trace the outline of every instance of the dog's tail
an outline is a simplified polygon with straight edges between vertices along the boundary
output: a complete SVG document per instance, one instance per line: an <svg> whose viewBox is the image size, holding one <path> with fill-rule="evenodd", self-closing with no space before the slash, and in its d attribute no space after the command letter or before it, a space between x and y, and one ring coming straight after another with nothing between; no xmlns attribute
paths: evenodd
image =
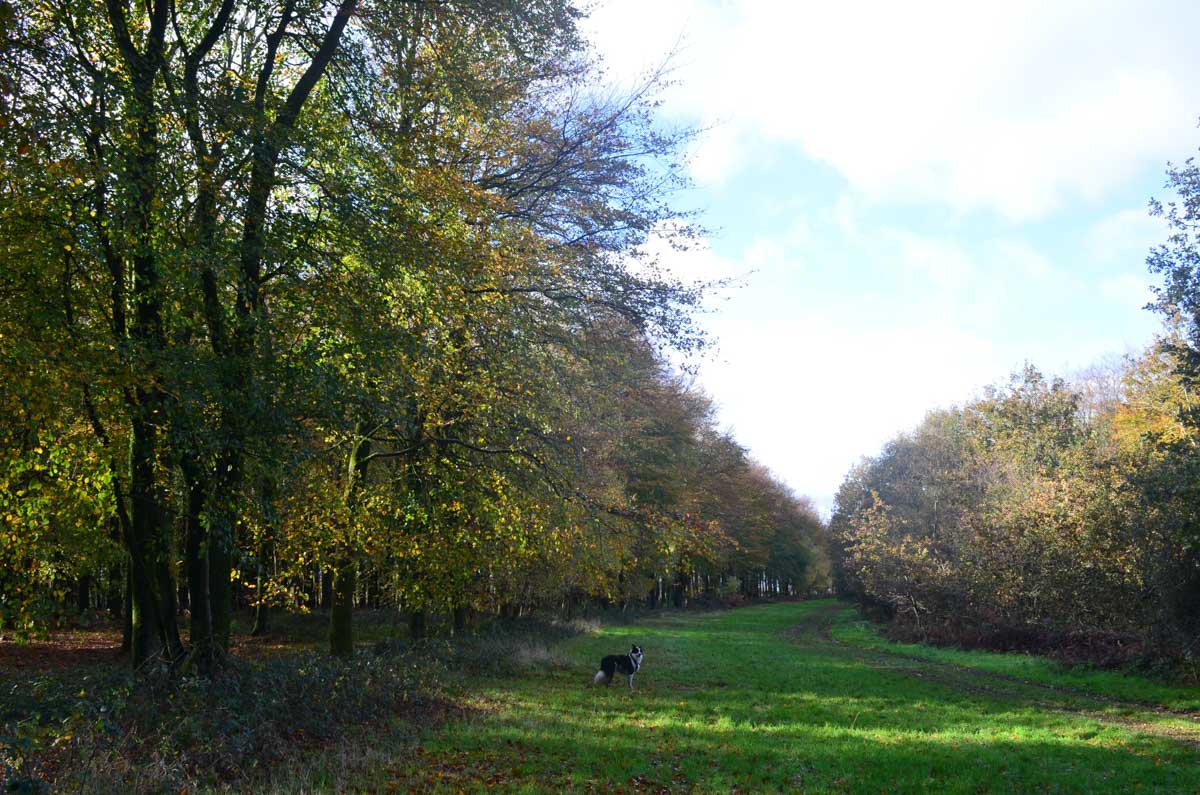
<svg viewBox="0 0 1200 795"><path fill-rule="evenodd" d="M608 679L607 675L602 669L595 674L593 681L593 684L596 685L604 684Z"/></svg>

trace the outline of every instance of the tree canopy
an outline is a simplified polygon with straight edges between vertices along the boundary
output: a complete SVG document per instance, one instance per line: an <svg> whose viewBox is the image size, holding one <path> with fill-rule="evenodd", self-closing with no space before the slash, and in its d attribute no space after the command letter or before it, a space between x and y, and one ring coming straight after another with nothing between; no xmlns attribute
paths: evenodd
<svg viewBox="0 0 1200 795"><path fill-rule="evenodd" d="M577 31L580 11L567 0L411 2L268 0L106 2L2 5L4 71L0 83L0 373L0 398L6 411L2 546L11 565L0 577L0 630L36 631L77 590L83 603L126 591L132 659L211 668L228 649L233 606L253 603L264 631L272 608L330 604L332 651L353 651L352 607L366 603L401 607L419 633L427 612L505 611L545 605L567 609L583 600L675 602L737 588L747 594L803 591L820 573L819 518L717 428L708 399L663 363L665 350L696 353L705 343L693 319L705 285L680 283L645 258L651 232L683 247L698 231L673 203L688 131L663 128L654 114L661 73L629 92L611 91Z"/></svg>

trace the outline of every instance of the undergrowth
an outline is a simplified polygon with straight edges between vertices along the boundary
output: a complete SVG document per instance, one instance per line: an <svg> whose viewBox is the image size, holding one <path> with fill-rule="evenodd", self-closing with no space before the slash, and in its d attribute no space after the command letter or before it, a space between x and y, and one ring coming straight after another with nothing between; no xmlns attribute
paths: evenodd
<svg viewBox="0 0 1200 795"><path fill-rule="evenodd" d="M138 676L117 664L7 676L0 695L0 778L5 792L177 792L210 789L239 791L278 778L278 772L299 764L310 765L313 750L327 750L378 723L401 721L421 726L442 721L456 709L446 696L447 683L475 674L518 674L525 670L555 668L567 664L551 645L581 630L581 625L528 620L489 627L471 636L413 642L383 640L361 649L349 660L337 660L317 651L290 652L256 660L232 659L214 679L158 673Z"/></svg>

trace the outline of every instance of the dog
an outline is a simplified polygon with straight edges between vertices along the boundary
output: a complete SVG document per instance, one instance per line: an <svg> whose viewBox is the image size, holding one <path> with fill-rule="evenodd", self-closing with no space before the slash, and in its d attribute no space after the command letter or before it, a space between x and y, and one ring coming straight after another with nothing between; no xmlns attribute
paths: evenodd
<svg viewBox="0 0 1200 795"><path fill-rule="evenodd" d="M615 673L626 675L629 688L633 689L633 677L640 669L644 655L640 646L633 645L630 653L621 655L610 655L603 657L600 663L600 670L594 675L593 685L605 684L611 686Z"/></svg>

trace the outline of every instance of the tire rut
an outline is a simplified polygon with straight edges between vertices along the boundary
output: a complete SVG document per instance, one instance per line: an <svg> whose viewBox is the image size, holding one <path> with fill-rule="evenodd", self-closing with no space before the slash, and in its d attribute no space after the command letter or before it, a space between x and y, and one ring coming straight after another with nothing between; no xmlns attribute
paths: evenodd
<svg viewBox="0 0 1200 795"><path fill-rule="evenodd" d="M860 648L834 638L831 631L835 616L845 608L833 606L812 613L806 620L790 628L786 633L793 642L815 642L846 657L855 659L879 670L912 677L967 694L1015 701L1053 713L1085 717L1101 723L1173 740L1200 748L1200 723L1185 726L1157 723L1152 719L1175 718L1191 721L1200 720L1200 712L1177 709L1030 681L1009 675L986 671L946 662L933 661L902 653ZM1124 710L1134 714L1114 714L1105 708Z"/></svg>

